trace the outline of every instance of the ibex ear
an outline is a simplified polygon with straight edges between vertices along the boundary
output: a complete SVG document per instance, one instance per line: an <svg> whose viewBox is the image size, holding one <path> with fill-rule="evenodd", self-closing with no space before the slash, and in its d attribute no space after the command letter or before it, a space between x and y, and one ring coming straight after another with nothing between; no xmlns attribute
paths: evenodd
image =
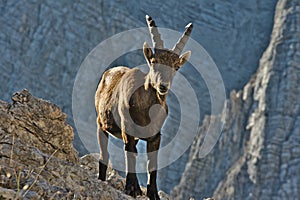
<svg viewBox="0 0 300 200"><path fill-rule="evenodd" d="M146 59L148 63L150 63L150 59L153 58L153 53L151 48L147 42L144 42L143 47L143 52Z"/></svg>
<svg viewBox="0 0 300 200"><path fill-rule="evenodd" d="M179 65L181 66L184 65L187 61L188 63L188 59L189 60L191 55L191 51L188 51L184 53L185 54L180 55L179 60Z"/></svg>

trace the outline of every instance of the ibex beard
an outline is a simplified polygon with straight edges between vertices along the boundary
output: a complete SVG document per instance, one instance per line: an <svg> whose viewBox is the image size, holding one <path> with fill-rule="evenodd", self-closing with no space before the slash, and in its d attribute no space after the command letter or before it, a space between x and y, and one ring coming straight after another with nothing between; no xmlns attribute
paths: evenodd
<svg viewBox="0 0 300 200"><path fill-rule="evenodd" d="M151 17L145 16L151 36L154 50L145 42L143 46L143 53L149 67L149 73L144 73L137 68L129 68L122 66L115 67L108 70L103 74L95 95L95 104L97 115L97 126L98 140L100 149L99 172L99 179L105 181L109 156L107 148L108 144L108 135L112 135L123 140L126 160L126 178L125 193L134 197L142 194L136 174L136 160L137 150L136 145L139 140L143 140L147 142L147 153L148 157L147 170L148 174L147 195L151 200L159 199L156 182L157 174L157 160L161 137L160 130L167 116L168 109L166 102L166 98L174 77L179 68L189 60L191 54L190 50L182 54L181 53L189 38L193 27L191 23L187 25L183 35L172 49L165 49L164 45L154 21Z"/></svg>

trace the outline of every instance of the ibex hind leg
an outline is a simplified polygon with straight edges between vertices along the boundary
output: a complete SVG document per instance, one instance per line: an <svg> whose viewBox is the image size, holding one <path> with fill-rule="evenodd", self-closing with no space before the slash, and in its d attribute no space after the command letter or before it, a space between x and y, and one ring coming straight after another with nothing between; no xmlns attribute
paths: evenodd
<svg viewBox="0 0 300 200"><path fill-rule="evenodd" d="M105 181L106 179L106 174L108 162L109 156L107 148L108 144L108 134L105 132L103 132L99 124L98 125L97 131L98 133L98 142L100 151L99 164L99 174L98 179Z"/></svg>

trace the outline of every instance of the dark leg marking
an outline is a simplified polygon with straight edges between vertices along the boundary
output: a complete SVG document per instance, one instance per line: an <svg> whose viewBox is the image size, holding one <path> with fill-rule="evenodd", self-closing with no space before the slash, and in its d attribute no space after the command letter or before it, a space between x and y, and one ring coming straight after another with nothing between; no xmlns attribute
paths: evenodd
<svg viewBox="0 0 300 200"><path fill-rule="evenodd" d="M150 199L151 200L158 200L160 199L158 194L156 181L157 173L157 163L158 151L160 144L160 133L158 133L158 134L154 136L147 141L147 145L148 161L148 178L147 191L147 195Z"/></svg>
<svg viewBox="0 0 300 200"><path fill-rule="evenodd" d="M125 193L134 197L139 196L137 195L142 195L142 191L141 191L137 177L135 171L136 173L136 160L137 152L136 145L137 143L132 136L127 135L127 143L125 143L125 149L126 163L126 167L127 171L126 180Z"/></svg>
<svg viewBox="0 0 300 200"><path fill-rule="evenodd" d="M99 174L98 179L105 181L106 179L106 175L107 167L109 156L107 148L108 142L108 134L102 131L100 126L98 123L97 133L98 131L98 141L100 150L99 167Z"/></svg>

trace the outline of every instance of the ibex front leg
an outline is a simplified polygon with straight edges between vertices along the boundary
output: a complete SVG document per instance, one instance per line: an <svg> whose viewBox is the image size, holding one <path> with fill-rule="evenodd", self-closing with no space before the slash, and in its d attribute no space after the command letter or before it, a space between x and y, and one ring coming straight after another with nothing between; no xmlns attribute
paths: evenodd
<svg viewBox="0 0 300 200"><path fill-rule="evenodd" d="M101 129L99 122L97 125L98 138L98 142L100 150L99 167L99 174L98 179L105 181L106 177L106 174L108 162L109 156L107 148L108 144L108 134L103 132Z"/></svg>
<svg viewBox="0 0 300 200"><path fill-rule="evenodd" d="M150 199L151 200L158 200L160 199L158 195L156 180L157 174L157 163L158 151L160 144L160 133L158 133L158 134L154 136L147 141L147 145L148 161L148 178L147 191L147 195Z"/></svg>
<svg viewBox="0 0 300 200"><path fill-rule="evenodd" d="M124 140L125 144L125 148L126 164L127 171L126 180L125 193L134 197L135 197L142 194L136 174L136 162L137 150L136 146L137 140L134 139L134 137L127 135L126 136L126 140Z"/></svg>

